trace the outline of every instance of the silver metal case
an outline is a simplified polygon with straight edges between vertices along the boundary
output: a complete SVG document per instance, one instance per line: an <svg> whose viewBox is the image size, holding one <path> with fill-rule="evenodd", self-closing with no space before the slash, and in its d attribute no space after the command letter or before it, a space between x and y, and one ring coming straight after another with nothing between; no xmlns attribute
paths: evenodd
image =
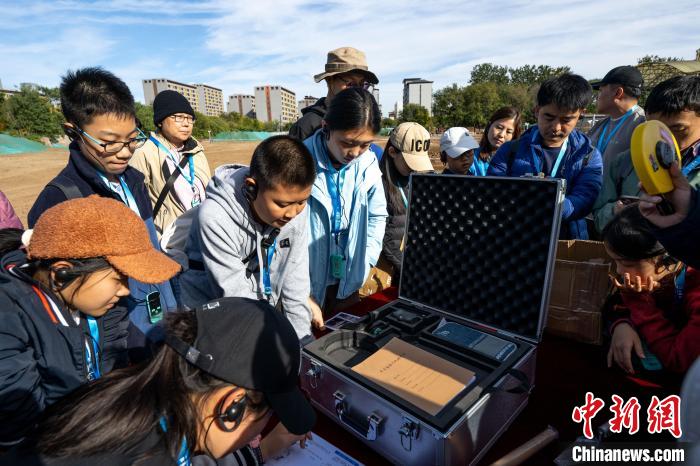
<svg viewBox="0 0 700 466"><path fill-rule="evenodd" d="M411 190L399 299L373 312L355 328L337 330L305 346L302 352L301 386L308 391L315 406L394 464L437 465L476 464L526 405L529 393L534 386L536 350L545 324L565 187L562 180L526 178L467 177L455 175L412 175ZM478 380L436 416L431 416L350 370L395 334L447 359L476 371ZM451 321L517 343L517 351L501 363L485 363L477 355L436 344L427 333L443 317ZM391 318L398 307L420 315L426 324L414 331ZM372 337L364 331L372 325L371 321L390 326L386 337Z"/></svg>

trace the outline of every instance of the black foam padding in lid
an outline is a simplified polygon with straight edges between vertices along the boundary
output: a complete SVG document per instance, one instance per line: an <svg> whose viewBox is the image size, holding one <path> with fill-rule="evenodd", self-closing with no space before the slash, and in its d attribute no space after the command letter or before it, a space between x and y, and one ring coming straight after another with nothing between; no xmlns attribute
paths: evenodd
<svg viewBox="0 0 700 466"><path fill-rule="evenodd" d="M479 177L440 175L412 175L410 205L400 284L400 296L415 302L538 341L541 335L540 318L549 288L545 283L552 266L559 225L560 181L548 179Z"/></svg>

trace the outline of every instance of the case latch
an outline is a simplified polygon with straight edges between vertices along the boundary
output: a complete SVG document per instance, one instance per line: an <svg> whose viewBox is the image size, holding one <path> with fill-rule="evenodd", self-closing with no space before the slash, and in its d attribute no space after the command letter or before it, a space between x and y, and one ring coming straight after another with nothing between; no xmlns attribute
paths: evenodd
<svg viewBox="0 0 700 466"><path fill-rule="evenodd" d="M335 410L339 421L353 432L369 441L375 441L378 435L380 426L383 421L383 417L379 416L376 412L372 412L366 419L353 419L348 406L345 400L346 396L341 391L336 391L333 396L335 400Z"/></svg>
<svg viewBox="0 0 700 466"><path fill-rule="evenodd" d="M310 368L306 371L306 375L309 379L309 385L315 390L318 386L318 379L320 379L322 375L322 365L319 363L314 361L310 361Z"/></svg>
<svg viewBox="0 0 700 466"><path fill-rule="evenodd" d="M398 432L399 432L401 444L405 451L412 451L412 443L413 439L417 439L419 434L420 426L419 424L409 419L404 417L402 420L402 425Z"/></svg>

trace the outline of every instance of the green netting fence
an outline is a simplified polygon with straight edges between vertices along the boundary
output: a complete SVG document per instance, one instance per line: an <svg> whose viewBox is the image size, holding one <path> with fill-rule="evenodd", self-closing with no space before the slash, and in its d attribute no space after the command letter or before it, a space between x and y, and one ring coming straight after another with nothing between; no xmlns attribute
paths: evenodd
<svg viewBox="0 0 700 466"><path fill-rule="evenodd" d="M214 141L261 141L268 138L268 137L280 134L288 134L285 132L276 132L254 131L232 131L230 132L221 132L216 134L212 139Z"/></svg>
<svg viewBox="0 0 700 466"><path fill-rule="evenodd" d="M24 138L11 136L0 132L0 155L15 154L27 152L37 152L46 150L47 148L44 144Z"/></svg>

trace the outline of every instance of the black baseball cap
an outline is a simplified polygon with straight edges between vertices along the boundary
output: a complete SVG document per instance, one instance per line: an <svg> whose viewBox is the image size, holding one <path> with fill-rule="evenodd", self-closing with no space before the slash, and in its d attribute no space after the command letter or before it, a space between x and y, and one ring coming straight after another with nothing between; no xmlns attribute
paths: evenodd
<svg viewBox="0 0 700 466"><path fill-rule="evenodd" d="M625 86L633 93L633 97L638 97L641 95L641 91L643 84L643 78L640 72L636 67L627 65L623 66L619 66L609 71L602 80L591 82L592 89L598 90L602 85L609 84L615 84Z"/></svg>
<svg viewBox="0 0 700 466"><path fill-rule="evenodd" d="M287 318L265 301L231 297L212 301L195 309L197 324L197 336L192 346L171 335L166 336L165 342L191 364L219 379L241 387L262 392L268 404L288 431L298 436L310 431L315 422L315 412L298 386L298 380L301 361L301 347L296 333Z"/></svg>

